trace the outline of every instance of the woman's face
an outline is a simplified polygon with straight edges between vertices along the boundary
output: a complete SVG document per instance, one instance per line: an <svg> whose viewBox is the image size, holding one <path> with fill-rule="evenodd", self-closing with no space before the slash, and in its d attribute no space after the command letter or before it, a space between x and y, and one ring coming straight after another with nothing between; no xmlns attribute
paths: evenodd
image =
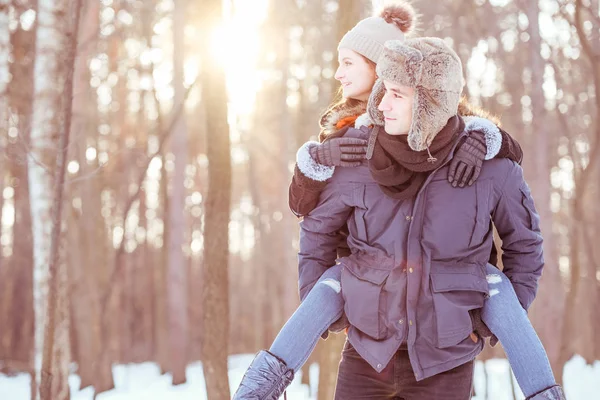
<svg viewBox="0 0 600 400"><path fill-rule="evenodd" d="M368 100L370 94L376 79L375 67L370 63L364 57L352 50L344 48L340 48L338 54L338 59L339 65L334 77L341 83L343 92L343 97L366 101Z"/></svg>

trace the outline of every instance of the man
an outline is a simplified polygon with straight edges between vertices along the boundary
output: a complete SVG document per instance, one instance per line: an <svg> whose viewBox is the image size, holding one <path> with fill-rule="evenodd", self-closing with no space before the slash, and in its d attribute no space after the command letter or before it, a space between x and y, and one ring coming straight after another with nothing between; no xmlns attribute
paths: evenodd
<svg viewBox="0 0 600 400"><path fill-rule="evenodd" d="M369 101L369 113L376 124L385 126L385 133L376 127L370 133L368 150L369 170L364 167L337 169L321 195L320 203L301 223L300 252L300 294L309 292L322 272L333 265L339 240L336 233L347 221L349 230L348 242L352 254L339 260L343 267L341 281L346 313L351 325L339 370L336 399L468 399L472 388L473 361L484 343L474 334L470 311L482 307L488 292L485 269L493 242L491 222L495 224L503 241L505 273L510 279L522 308L527 309L533 300L543 265L542 244L537 215L520 167L510 160L502 159L487 162L478 181L471 187L456 190L446 179L447 168L457 144L465 135L465 121L456 115L462 87L462 66L456 54L441 39L421 38L388 43L376 69L380 78ZM466 124L481 124L481 129L495 129L494 125L479 118ZM354 129L351 134L360 137L366 131Z"/></svg>

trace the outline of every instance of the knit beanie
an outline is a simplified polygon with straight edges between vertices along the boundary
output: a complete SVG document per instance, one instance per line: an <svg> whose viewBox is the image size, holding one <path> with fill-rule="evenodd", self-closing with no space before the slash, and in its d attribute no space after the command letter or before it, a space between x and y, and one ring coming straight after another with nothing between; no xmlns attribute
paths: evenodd
<svg viewBox="0 0 600 400"><path fill-rule="evenodd" d="M408 144L414 151L422 151L426 150L451 117L457 114L461 94L464 84L461 61L457 54L440 38L424 37L426 38L412 38L405 41L395 40L386 42L382 56L377 63L376 72L379 78L376 82L370 96L367 109L372 120L378 125L384 125L383 113L377 109L384 95L384 80L390 81L398 85L410 87L415 90L412 110L412 121L408 136Z"/></svg>
<svg viewBox="0 0 600 400"><path fill-rule="evenodd" d="M395 3L385 6L382 11L371 17L365 18L343 36L338 46L338 50L342 48L347 48L360 54L375 63L377 63L383 51L384 43L388 40L404 40L406 35L411 32L415 23L416 17L414 9L409 3L402 1L397 1Z"/></svg>

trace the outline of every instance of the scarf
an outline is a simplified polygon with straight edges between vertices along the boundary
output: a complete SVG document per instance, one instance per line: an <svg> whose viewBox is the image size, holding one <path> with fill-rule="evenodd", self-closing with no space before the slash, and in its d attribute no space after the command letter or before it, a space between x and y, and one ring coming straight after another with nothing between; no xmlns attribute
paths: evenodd
<svg viewBox="0 0 600 400"><path fill-rule="evenodd" d="M454 116L448 120L447 124L435 137L428 151L416 152L409 147L407 139L409 135L389 135L380 127L374 127L371 133L367 153L371 174L386 195L394 199L403 200L415 197L430 172L442 166L453 148L454 142L464 130L466 123L458 116Z"/></svg>

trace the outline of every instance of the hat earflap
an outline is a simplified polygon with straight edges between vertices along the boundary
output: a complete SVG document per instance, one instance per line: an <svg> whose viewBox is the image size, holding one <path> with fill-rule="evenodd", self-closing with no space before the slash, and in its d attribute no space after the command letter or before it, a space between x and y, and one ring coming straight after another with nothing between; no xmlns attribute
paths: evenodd
<svg viewBox="0 0 600 400"><path fill-rule="evenodd" d="M385 94L385 88L383 80L380 77L375 83L372 90L368 101L367 110L370 118L375 125L383 126L385 122L383 114L378 108Z"/></svg>
<svg viewBox="0 0 600 400"><path fill-rule="evenodd" d="M415 151L426 151L427 145L424 140L423 125L432 111L430 108L422 88L418 87L414 90L414 95L412 109L412 117L411 126L408 135L408 143L411 149Z"/></svg>

